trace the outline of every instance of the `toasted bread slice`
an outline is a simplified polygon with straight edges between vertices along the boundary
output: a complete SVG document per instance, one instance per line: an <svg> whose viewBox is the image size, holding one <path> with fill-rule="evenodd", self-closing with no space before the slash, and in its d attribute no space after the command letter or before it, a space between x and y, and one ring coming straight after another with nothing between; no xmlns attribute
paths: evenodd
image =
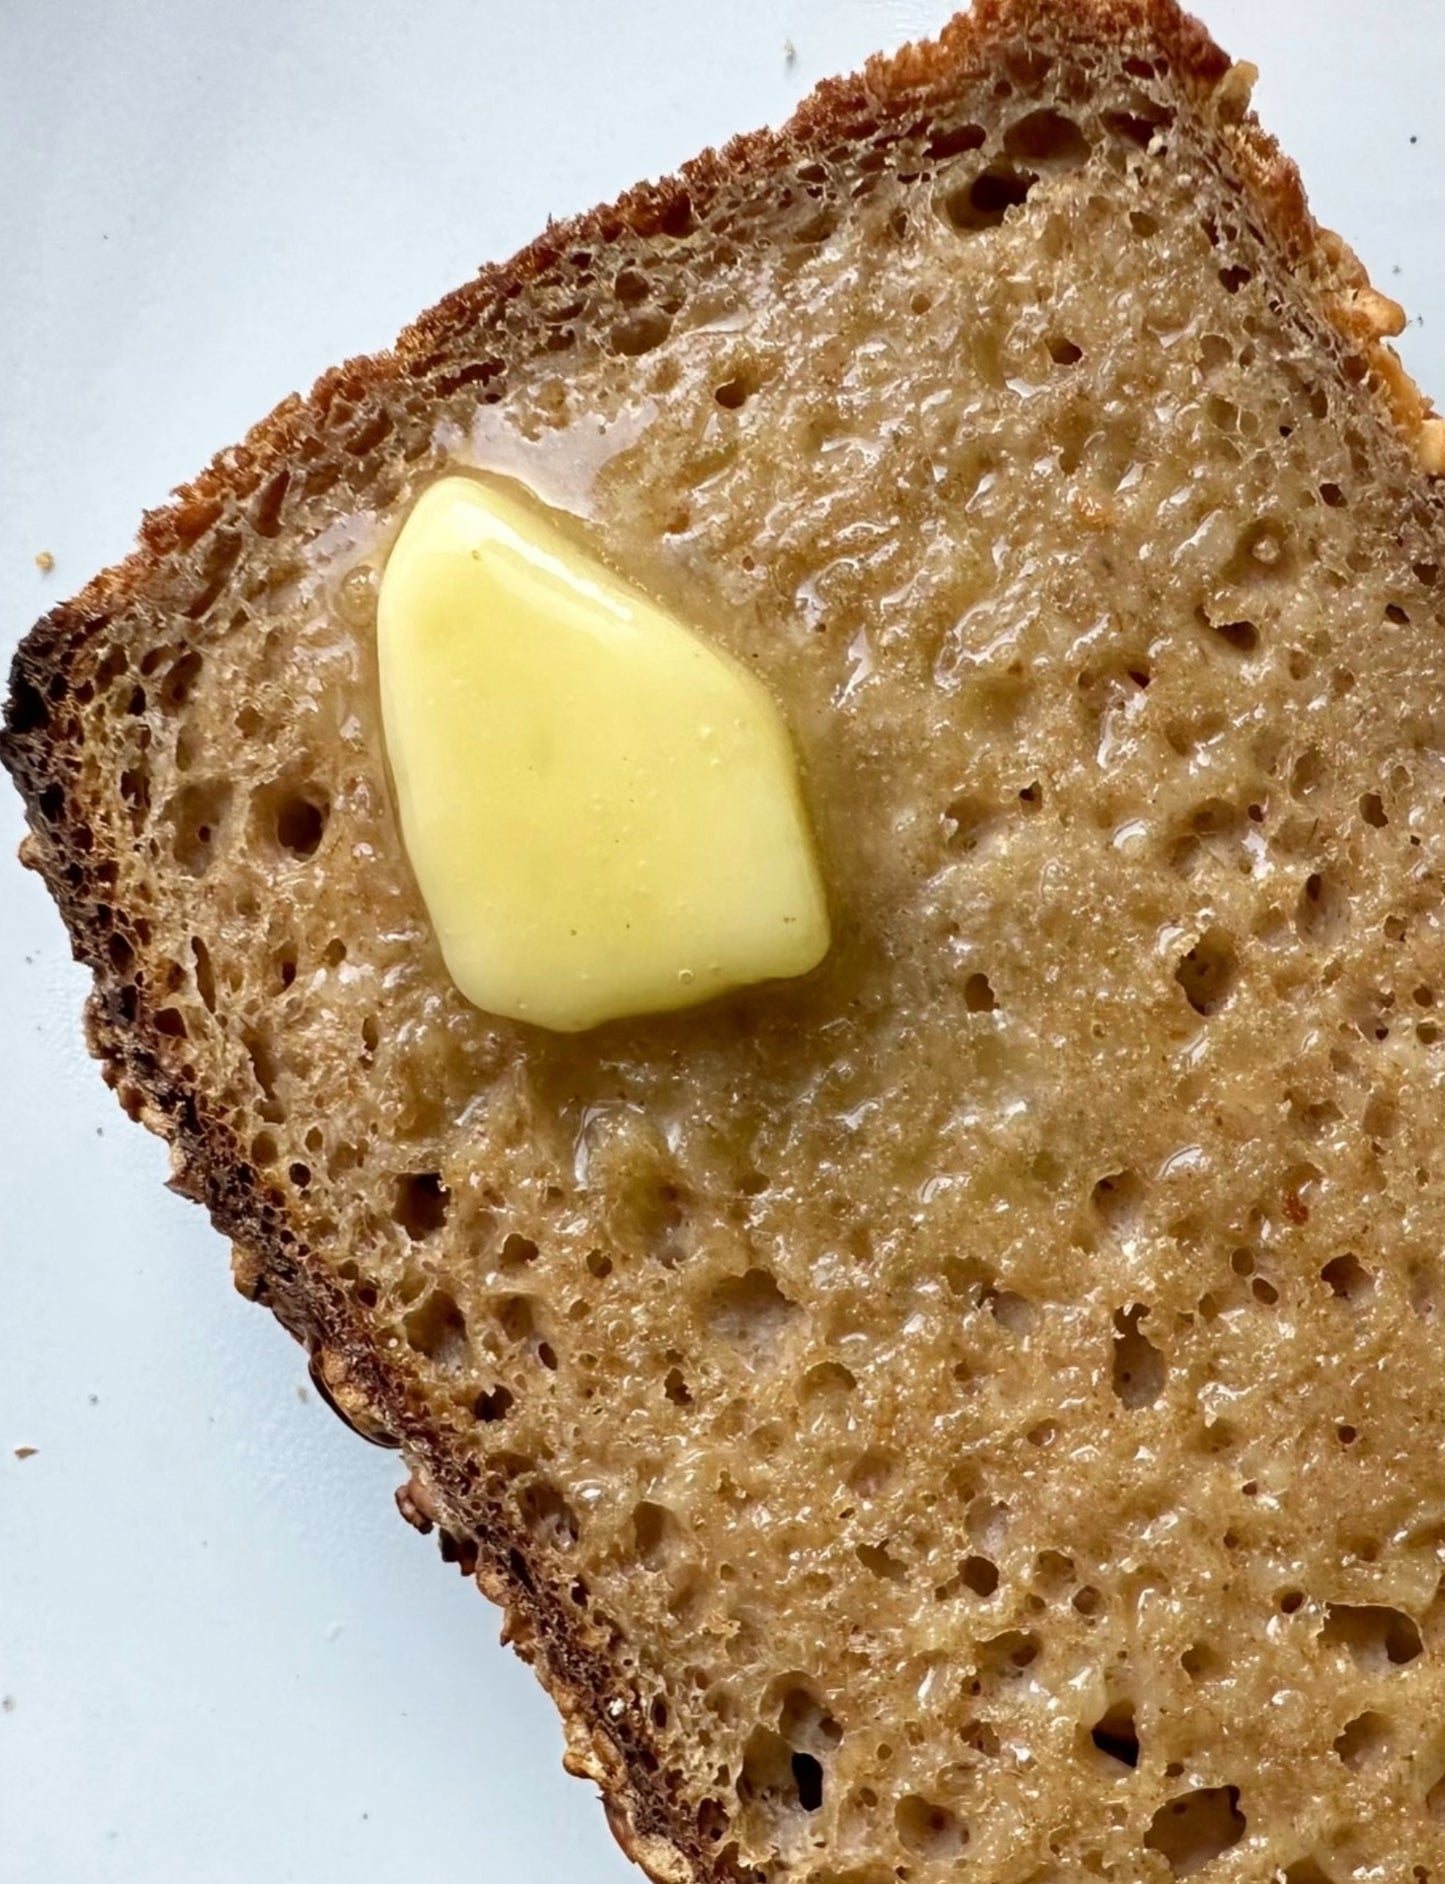
<svg viewBox="0 0 1445 1884"><path fill-rule="evenodd" d="M1445 1410L1442 1399L1445 748L1441 427L1386 345L1401 316L1306 209L1295 172L1248 113L1248 77L1166 0L987 0L938 40L820 89L782 133L751 136L547 235L424 315L387 356L349 363L280 408L144 525L139 551L41 622L16 656L3 753L29 808L28 846L95 977L90 1038L125 1107L172 1141L176 1180L234 1241L236 1282L310 1347L316 1381L357 1429L406 1453L404 1508L495 1599L566 1716L573 1768L599 1780L620 1839L659 1879L1112 1879L1424 1877L1445 1862ZM389 796L374 673L376 575L414 498L440 474L501 470L574 515L600 555L762 674L793 728L829 886L836 940L820 970L689 1012L559 1037L477 1012L449 982L403 853Z"/></svg>

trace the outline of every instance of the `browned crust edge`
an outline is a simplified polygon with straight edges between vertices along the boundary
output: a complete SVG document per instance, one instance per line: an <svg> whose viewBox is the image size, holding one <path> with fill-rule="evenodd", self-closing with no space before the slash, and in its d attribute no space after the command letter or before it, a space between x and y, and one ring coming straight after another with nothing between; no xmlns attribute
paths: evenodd
<svg viewBox="0 0 1445 1884"><path fill-rule="evenodd" d="M1364 366L1363 376L1407 437L1417 436L1432 413L1383 340L1392 327L1352 252L1310 217L1297 170L1248 112L1248 78L1172 0L981 0L933 40L870 61L859 75L820 84L783 129L742 136L685 164L678 176L634 187L617 201L550 228L508 262L489 266L406 328L390 352L348 361L323 375L305 402L293 395L143 522L136 550L38 622L14 656L0 755L24 797L30 830L21 859L41 873L62 911L76 956L95 971L86 1017L89 1045L126 1109L171 1142L174 1188L206 1205L216 1226L234 1240L237 1287L268 1307L311 1352L313 1377L334 1409L367 1437L406 1447L418 1473L397 1496L404 1516L424 1531L441 1524L443 1551L507 1611L504 1633L537 1668L565 1719L568 1770L600 1784L609 1823L627 1854L666 1884L737 1880L738 1868L703 1845L695 1825L681 1818L658 1781L644 1720L618 1695L606 1656L587 1646L560 1593L533 1579L526 1540L487 1499L474 1467L452 1453L404 1382L386 1367L355 1309L317 1265L223 1123L178 1072L144 1004L130 1013L105 949L109 922L107 862L66 800L80 726L62 724L70 678L111 618L138 601L166 558L191 546L216 522L228 498L247 494L288 461L306 418L323 422L331 406L398 379L422 378L473 350L491 315L543 277L569 248L659 234L682 204L705 210L723 187L893 122L908 122L990 67L1006 46L1033 38L1120 43L1169 58L1174 83L1213 120L1268 237Z"/></svg>

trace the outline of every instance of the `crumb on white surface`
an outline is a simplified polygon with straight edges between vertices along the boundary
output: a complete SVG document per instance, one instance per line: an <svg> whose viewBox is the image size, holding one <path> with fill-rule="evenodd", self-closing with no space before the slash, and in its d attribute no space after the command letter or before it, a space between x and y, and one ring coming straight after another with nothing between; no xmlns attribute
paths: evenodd
<svg viewBox="0 0 1445 1884"><path fill-rule="evenodd" d="M30 1445L19 1445L13 1448L15 1459L23 1461L36 1455L38 1449Z"/></svg>
<svg viewBox="0 0 1445 1884"><path fill-rule="evenodd" d="M34 560L36 567L43 573L48 573L52 571L55 565L55 558L49 550L42 550L36 553Z"/></svg>
<svg viewBox="0 0 1445 1884"><path fill-rule="evenodd" d="M783 43L784 63L790 67L797 63L797 51L794 42L791 38L786 38Z"/></svg>

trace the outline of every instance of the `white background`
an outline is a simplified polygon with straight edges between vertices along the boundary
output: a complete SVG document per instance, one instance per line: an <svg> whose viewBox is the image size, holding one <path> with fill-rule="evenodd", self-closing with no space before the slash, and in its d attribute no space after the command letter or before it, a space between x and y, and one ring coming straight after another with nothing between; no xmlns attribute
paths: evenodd
<svg viewBox="0 0 1445 1884"><path fill-rule="evenodd" d="M464 1868L506 1884L630 1876L586 1787L562 1777L557 1722L527 1672L495 1643L494 1613L392 1510L399 1462L356 1441L307 1393L301 1352L230 1290L226 1250L198 1212L163 1191L163 1150L121 1117L79 1044L83 985L42 888L10 861L21 831L18 801L0 782L0 1867L5 1884L278 1884L325 1875L356 1884ZM421 307L543 226L744 127L781 118L815 79L942 23L944 0L78 0L0 0L0 657L42 609L127 550L139 513L327 363L383 345ZM1438 0L1213 0L1209 23L1228 49L1261 65L1260 112L1302 164L1317 212L1358 246L1381 286L1418 316L1402 347L1424 385L1445 399L1445 9Z"/></svg>

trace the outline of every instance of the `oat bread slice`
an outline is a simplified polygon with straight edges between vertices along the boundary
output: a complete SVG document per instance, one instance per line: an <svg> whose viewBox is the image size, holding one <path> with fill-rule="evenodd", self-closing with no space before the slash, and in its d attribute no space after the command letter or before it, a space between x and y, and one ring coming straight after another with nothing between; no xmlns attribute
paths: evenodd
<svg viewBox="0 0 1445 1884"><path fill-rule="evenodd" d="M1384 342L1399 314L1306 210L1295 173L1248 114L1248 77L1164 0L988 0L941 38L819 91L782 133L754 136L548 235L425 315L389 355L344 366L275 413L145 524L138 553L39 624L16 657L3 749L32 823L28 845L96 978L90 1037L124 1105L172 1140L176 1179L234 1240L236 1281L311 1347L317 1381L357 1428L406 1452L404 1507L495 1600L567 1718L572 1765L601 1782L618 1836L659 1878L997 1881L1429 1878L1445 1866L1445 1487L1441 1309L1445 807L1439 427ZM490 1019L459 998L436 954L389 805L373 670L376 572L412 500L434 477L470 465L508 470L578 517L601 554L762 673L793 727L830 887L836 943L816 974L691 1012L563 1039Z"/></svg>

